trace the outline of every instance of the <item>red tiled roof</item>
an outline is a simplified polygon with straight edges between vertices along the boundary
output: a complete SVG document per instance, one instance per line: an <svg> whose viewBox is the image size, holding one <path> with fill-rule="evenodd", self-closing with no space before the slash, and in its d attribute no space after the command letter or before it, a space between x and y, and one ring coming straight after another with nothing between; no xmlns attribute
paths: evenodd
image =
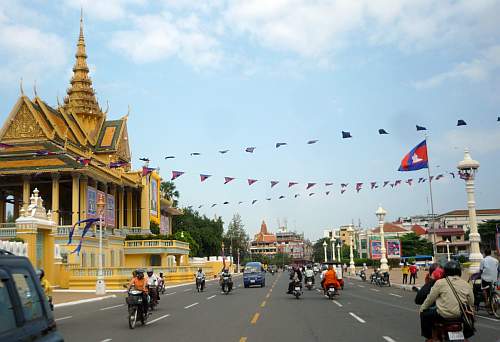
<svg viewBox="0 0 500 342"><path fill-rule="evenodd" d="M423 227L419 225L415 224L411 227L411 231L412 231L418 236L425 235L427 232L427 230Z"/></svg>
<svg viewBox="0 0 500 342"><path fill-rule="evenodd" d="M500 209L476 209L476 214L479 215L500 215ZM439 217L446 216L468 216L468 210L455 210L451 211L437 216Z"/></svg>
<svg viewBox="0 0 500 342"><path fill-rule="evenodd" d="M434 233L439 236L452 235L464 235L465 233L463 229L457 228L440 228L436 229L429 229L428 232L429 234L433 234Z"/></svg>
<svg viewBox="0 0 500 342"><path fill-rule="evenodd" d="M255 235L254 240L254 241L259 242L269 243L273 243L277 241L276 237L274 234L268 233L266 223L262 220L261 229L259 233Z"/></svg>
<svg viewBox="0 0 500 342"><path fill-rule="evenodd" d="M401 226L395 224L389 223L384 223L384 233L391 233L408 232L408 230L407 230ZM380 233L380 228L376 227L378 228L373 229L372 232L373 233Z"/></svg>

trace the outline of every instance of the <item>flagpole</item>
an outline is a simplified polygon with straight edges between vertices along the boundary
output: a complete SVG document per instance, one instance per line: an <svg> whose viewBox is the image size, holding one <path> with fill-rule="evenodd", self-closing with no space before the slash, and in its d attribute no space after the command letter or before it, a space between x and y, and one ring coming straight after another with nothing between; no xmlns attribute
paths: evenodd
<svg viewBox="0 0 500 342"><path fill-rule="evenodd" d="M428 143L427 141L428 137L426 134L425 137L427 148L428 166L427 169L428 173L429 189L430 196L431 212L432 222L431 220L431 225L433 233L432 232L433 251L434 257L433 255L433 260L437 251L436 244L435 223L434 205L433 202L432 182L430 172L430 167L429 148Z"/></svg>

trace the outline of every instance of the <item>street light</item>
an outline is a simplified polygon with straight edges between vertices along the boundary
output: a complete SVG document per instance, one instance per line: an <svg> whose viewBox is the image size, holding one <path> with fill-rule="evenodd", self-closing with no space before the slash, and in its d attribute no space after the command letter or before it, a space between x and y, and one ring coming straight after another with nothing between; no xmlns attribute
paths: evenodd
<svg viewBox="0 0 500 342"><path fill-rule="evenodd" d="M377 209L376 213L375 213L379 221L380 234L381 240L381 261L380 259L381 264L380 269L383 271L388 271L389 269L387 262L384 231L384 222L387 212L379 205L378 209Z"/></svg>
<svg viewBox="0 0 500 342"><path fill-rule="evenodd" d="M467 200L469 215L470 235L469 233L470 249L469 259L471 263L469 268L469 272L474 273L479 272L479 267L480 263L483 258L480 252L480 236L478 232L475 204L474 187L474 183L475 175L480 165L477 161L472 159L468 149L465 149L464 154L464 159L458 163L457 168L461 179L465 180L466 186Z"/></svg>
<svg viewBox="0 0 500 342"><path fill-rule="evenodd" d="M447 261L450 261L450 255L449 246L450 242L449 239L446 239L445 243L446 241L447 253Z"/></svg>
<svg viewBox="0 0 500 342"><path fill-rule="evenodd" d="M353 249L353 237L354 231L352 223L347 230L348 234L349 234L350 260L350 268L349 266L350 272L351 274L355 274L355 267Z"/></svg>
<svg viewBox="0 0 500 342"><path fill-rule="evenodd" d="M331 241L332 249L332 261L336 261L335 250L335 240L333 237Z"/></svg>
<svg viewBox="0 0 500 342"><path fill-rule="evenodd" d="M338 260L340 264L341 262L341 242L340 237L337 243L337 250Z"/></svg>
<svg viewBox="0 0 500 342"><path fill-rule="evenodd" d="M98 268L98 272L96 286L96 295L104 295L106 292L106 287L103 274L103 269L102 246L102 237L103 221L103 217L105 206L105 202L102 196L98 198L97 207L99 218L99 241Z"/></svg>
<svg viewBox="0 0 500 342"><path fill-rule="evenodd" d="M327 243L325 239L323 243L324 253L324 261L326 264L327 260Z"/></svg>

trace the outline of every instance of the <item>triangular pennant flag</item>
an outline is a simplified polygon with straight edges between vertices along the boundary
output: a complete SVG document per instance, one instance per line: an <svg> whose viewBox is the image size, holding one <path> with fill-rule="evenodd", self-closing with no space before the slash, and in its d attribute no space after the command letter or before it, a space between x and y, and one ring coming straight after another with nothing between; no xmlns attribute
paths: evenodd
<svg viewBox="0 0 500 342"><path fill-rule="evenodd" d="M329 195L330 193L330 191L328 191L327 190L326 195Z"/></svg>
<svg viewBox="0 0 500 342"><path fill-rule="evenodd" d="M422 131L427 130L426 127L422 126L416 125L416 130L418 131Z"/></svg>
<svg viewBox="0 0 500 342"><path fill-rule="evenodd" d="M352 138L352 137L351 133L346 131L342 131L342 138L344 139L348 138Z"/></svg>
<svg viewBox="0 0 500 342"><path fill-rule="evenodd" d="M280 182L278 181L270 181L271 185L271 189L272 188Z"/></svg>
<svg viewBox="0 0 500 342"><path fill-rule="evenodd" d="M244 201L239 201L238 204L242 204L243 202Z"/></svg>
<svg viewBox="0 0 500 342"><path fill-rule="evenodd" d="M309 144L314 144L318 142L320 140L310 140L306 143Z"/></svg>
<svg viewBox="0 0 500 342"><path fill-rule="evenodd" d="M215 203L211 205L211 208L215 207L217 204L216 205Z"/></svg>
<svg viewBox="0 0 500 342"><path fill-rule="evenodd" d="M173 159L176 157L171 155L170 156L166 156L165 159Z"/></svg>
<svg viewBox="0 0 500 342"><path fill-rule="evenodd" d="M230 202L226 201L222 203L225 205L230 204L228 203Z"/></svg>
<svg viewBox="0 0 500 342"><path fill-rule="evenodd" d="M172 175L171 180L174 180L179 177L183 175L186 172L176 171L172 171ZM144 170L143 173L144 175Z"/></svg>
<svg viewBox="0 0 500 342"><path fill-rule="evenodd" d="M246 151L244 152L253 153L256 148L257 147L248 147L244 150Z"/></svg>
<svg viewBox="0 0 500 342"><path fill-rule="evenodd" d="M309 196L312 196L316 193L309 193Z"/></svg>
<svg viewBox="0 0 500 342"><path fill-rule="evenodd" d="M271 198L266 198L266 200L271 201Z"/></svg>
<svg viewBox="0 0 500 342"><path fill-rule="evenodd" d="M282 146L286 145L288 144L283 142L281 143L277 143L276 142L275 147L278 148Z"/></svg>
<svg viewBox="0 0 500 342"><path fill-rule="evenodd" d="M341 190L341 194L343 194L346 190L347 189L343 188Z"/></svg>
<svg viewBox="0 0 500 342"><path fill-rule="evenodd" d="M421 183L425 181L426 180L422 177L420 177L418 181L418 183Z"/></svg>
<svg viewBox="0 0 500 342"><path fill-rule="evenodd" d="M295 198L299 197L301 195L299 194L295 194L294 197Z"/></svg>
<svg viewBox="0 0 500 342"><path fill-rule="evenodd" d="M429 179L430 183L434 178L434 176L430 176Z"/></svg>
<svg viewBox="0 0 500 342"><path fill-rule="evenodd" d="M252 206L253 205L259 200L253 200L252 202Z"/></svg>
<svg viewBox="0 0 500 342"><path fill-rule="evenodd" d="M413 179L407 179L406 182L409 186L412 186Z"/></svg>
<svg viewBox="0 0 500 342"><path fill-rule="evenodd" d="M306 189L307 190L311 188L315 185L317 184L315 183L308 183Z"/></svg>
<svg viewBox="0 0 500 342"><path fill-rule="evenodd" d="M444 177L444 175L442 174L440 174L436 176L436 180L438 180Z"/></svg>
<svg viewBox="0 0 500 342"><path fill-rule="evenodd" d="M395 184L393 183L390 184L391 188L394 188Z"/></svg>
<svg viewBox="0 0 500 342"><path fill-rule="evenodd" d="M249 186L250 186L256 182L258 181L255 179L248 179L247 181Z"/></svg>
<svg viewBox="0 0 500 342"><path fill-rule="evenodd" d="M396 180L394 184L396 186L400 185L401 184L401 180Z"/></svg>
<svg viewBox="0 0 500 342"><path fill-rule="evenodd" d="M203 182L210 177L212 176L210 175L204 174L200 174L200 178L201 182Z"/></svg>
<svg viewBox="0 0 500 342"><path fill-rule="evenodd" d="M343 189L347 188L348 184L349 183L342 183L341 186L341 188L345 188Z"/></svg>
<svg viewBox="0 0 500 342"><path fill-rule="evenodd" d="M371 185L371 189L373 189L377 187L376 183L377 185L377 182L371 182L370 185Z"/></svg>
<svg viewBox="0 0 500 342"><path fill-rule="evenodd" d="M463 126L467 125L465 121L461 119L460 118L457 122L457 126Z"/></svg>
<svg viewBox="0 0 500 342"><path fill-rule="evenodd" d="M288 185L289 188L293 186L299 184L296 182L289 182Z"/></svg>
<svg viewBox="0 0 500 342"><path fill-rule="evenodd" d="M385 187L391 182L389 181L384 181L383 186L384 187Z"/></svg>
<svg viewBox="0 0 500 342"><path fill-rule="evenodd" d="M198 209L200 209L204 206L202 205L200 205L199 204Z"/></svg>
<svg viewBox="0 0 500 342"><path fill-rule="evenodd" d="M455 173L453 172L449 172L450 175L454 178L455 178Z"/></svg>
<svg viewBox="0 0 500 342"><path fill-rule="evenodd" d="M334 184L330 182L331 183L325 183L325 186L331 186Z"/></svg>
<svg viewBox="0 0 500 342"><path fill-rule="evenodd" d="M218 151L220 154L224 154L230 151L228 150L220 150Z"/></svg>
<svg viewBox="0 0 500 342"><path fill-rule="evenodd" d="M118 168L123 167L128 165L130 163L123 161L115 161L117 162L112 162L108 164L109 168ZM153 168L150 172L151 172L155 169ZM146 168L149 169L151 168Z"/></svg>
<svg viewBox="0 0 500 342"><path fill-rule="evenodd" d="M84 166L88 166L90 163L91 162L91 158L87 158L77 157L76 160L78 163Z"/></svg>
<svg viewBox="0 0 500 342"><path fill-rule="evenodd" d="M234 180L236 178L230 177L224 177L224 184L226 184Z"/></svg>
<svg viewBox="0 0 500 342"><path fill-rule="evenodd" d="M282 195L278 198L280 199L284 199L286 197Z"/></svg>
<svg viewBox="0 0 500 342"><path fill-rule="evenodd" d="M362 188L363 183L356 183L356 190L359 194L359 192Z"/></svg>
<svg viewBox="0 0 500 342"><path fill-rule="evenodd" d="M194 152L189 154L192 156L199 156L202 154L198 152Z"/></svg>
<svg viewBox="0 0 500 342"><path fill-rule="evenodd" d="M500 122L500 116L498 117L497 118L497 122Z"/></svg>
<svg viewBox="0 0 500 342"><path fill-rule="evenodd" d="M389 134L385 129L379 129L378 131L380 135Z"/></svg>

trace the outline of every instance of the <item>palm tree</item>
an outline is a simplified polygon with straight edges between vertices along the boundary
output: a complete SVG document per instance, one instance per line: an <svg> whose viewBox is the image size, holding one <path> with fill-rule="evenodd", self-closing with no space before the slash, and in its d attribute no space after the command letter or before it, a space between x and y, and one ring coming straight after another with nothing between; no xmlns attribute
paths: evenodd
<svg viewBox="0 0 500 342"><path fill-rule="evenodd" d="M173 206L176 207L178 203L178 200L180 196L179 192L176 188L175 183L174 183L170 181L165 181L160 183L160 189L162 197L173 201Z"/></svg>

